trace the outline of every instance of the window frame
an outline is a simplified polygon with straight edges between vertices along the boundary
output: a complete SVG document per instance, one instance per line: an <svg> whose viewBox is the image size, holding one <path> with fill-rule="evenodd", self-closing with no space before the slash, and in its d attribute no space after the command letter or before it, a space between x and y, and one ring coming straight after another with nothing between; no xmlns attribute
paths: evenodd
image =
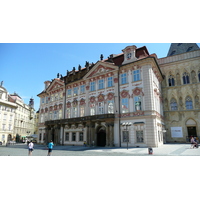
<svg viewBox="0 0 200 200"><path fill-rule="evenodd" d="M140 69L136 69L138 70L133 70L133 82L140 81L141 79L141 74Z"/></svg>
<svg viewBox="0 0 200 200"><path fill-rule="evenodd" d="M128 83L127 80L127 73L122 73L124 74L121 74L120 78L121 76L121 84L127 84Z"/></svg>
<svg viewBox="0 0 200 200"><path fill-rule="evenodd" d="M99 89L104 89L104 79L99 79L98 82L98 89L101 90Z"/></svg>
<svg viewBox="0 0 200 200"><path fill-rule="evenodd" d="M127 98L122 98L121 101L121 105L122 113L127 113L129 112L129 99ZM127 105L127 109L124 109L123 106L124 105L126 106ZM125 111L126 112L124 112L124 111ZM125 105L125 104L126 104L126 105Z"/></svg>
<svg viewBox="0 0 200 200"><path fill-rule="evenodd" d="M111 76L112 77L107 77L107 87L113 87L113 77Z"/></svg>
<svg viewBox="0 0 200 200"><path fill-rule="evenodd" d="M93 91L95 91L95 81L91 82L90 83L90 89L91 93Z"/></svg>

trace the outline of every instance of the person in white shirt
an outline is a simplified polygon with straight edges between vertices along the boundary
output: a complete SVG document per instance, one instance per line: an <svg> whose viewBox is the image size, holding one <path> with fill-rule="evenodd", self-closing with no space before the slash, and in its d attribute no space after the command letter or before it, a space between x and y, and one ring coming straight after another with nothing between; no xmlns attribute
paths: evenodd
<svg viewBox="0 0 200 200"><path fill-rule="evenodd" d="M32 153L34 145L32 142L32 140L31 140L28 146L29 153L28 154L30 157L32 154Z"/></svg>

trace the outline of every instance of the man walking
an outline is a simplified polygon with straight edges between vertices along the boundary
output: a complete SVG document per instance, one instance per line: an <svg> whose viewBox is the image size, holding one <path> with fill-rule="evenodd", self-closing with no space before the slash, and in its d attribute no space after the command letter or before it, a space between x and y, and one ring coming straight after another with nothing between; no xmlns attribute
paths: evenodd
<svg viewBox="0 0 200 200"><path fill-rule="evenodd" d="M52 140L51 140L48 145L48 155L46 156L51 156L52 150L54 145Z"/></svg>

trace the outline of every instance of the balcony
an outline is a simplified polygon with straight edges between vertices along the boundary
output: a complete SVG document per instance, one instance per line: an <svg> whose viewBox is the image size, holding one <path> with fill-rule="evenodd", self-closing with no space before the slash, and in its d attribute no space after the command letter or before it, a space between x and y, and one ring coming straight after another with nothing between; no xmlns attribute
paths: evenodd
<svg viewBox="0 0 200 200"><path fill-rule="evenodd" d="M113 119L115 118L115 114L103 114L99 115L87 116L82 117L72 118L64 119L56 120L46 121L45 124L46 126L49 125L61 124L76 123L81 123L89 121L94 121L92 122L99 121L106 121L106 119Z"/></svg>

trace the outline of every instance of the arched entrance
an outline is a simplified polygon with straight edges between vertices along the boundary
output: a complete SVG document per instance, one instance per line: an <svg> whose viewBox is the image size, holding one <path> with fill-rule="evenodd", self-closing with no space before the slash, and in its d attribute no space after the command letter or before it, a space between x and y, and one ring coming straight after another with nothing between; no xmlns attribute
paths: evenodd
<svg viewBox="0 0 200 200"><path fill-rule="evenodd" d="M196 122L192 119L188 119L186 123L188 135L189 139L191 136L196 137L197 137L196 126Z"/></svg>
<svg viewBox="0 0 200 200"><path fill-rule="evenodd" d="M100 127L97 131L97 146L102 146L102 147L106 146L106 132L105 127Z"/></svg>

